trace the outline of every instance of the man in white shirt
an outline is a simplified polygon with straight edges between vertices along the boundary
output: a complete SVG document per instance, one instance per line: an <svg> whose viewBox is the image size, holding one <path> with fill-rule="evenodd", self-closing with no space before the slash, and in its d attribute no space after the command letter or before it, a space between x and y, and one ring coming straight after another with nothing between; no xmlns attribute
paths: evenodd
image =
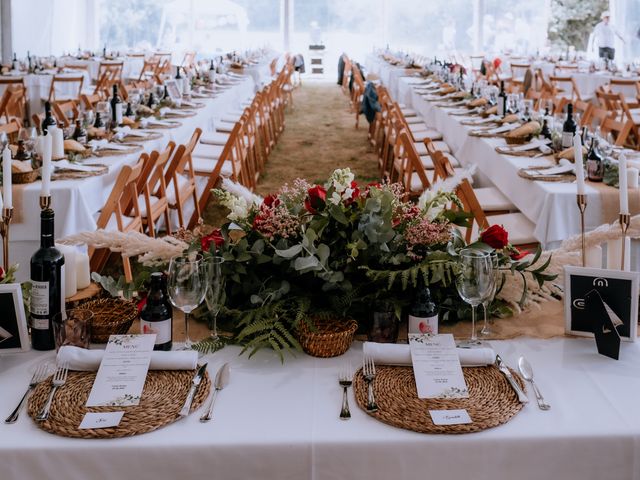
<svg viewBox="0 0 640 480"><path fill-rule="evenodd" d="M610 11L604 11L601 16L602 21L595 26L594 33L594 41L598 48L599 53L599 57L609 60L613 60L615 56L615 36L618 36L624 43L624 39L610 24Z"/></svg>

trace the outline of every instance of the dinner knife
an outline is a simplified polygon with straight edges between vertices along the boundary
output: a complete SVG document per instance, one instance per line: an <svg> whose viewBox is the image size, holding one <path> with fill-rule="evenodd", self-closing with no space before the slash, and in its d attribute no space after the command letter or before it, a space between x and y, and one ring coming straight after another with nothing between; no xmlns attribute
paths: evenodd
<svg viewBox="0 0 640 480"><path fill-rule="evenodd" d="M200 417L200 422L206 422L212 419L212 412L214 404L218 391L222 390L228 383L230 374L229 368L229 364L225 362L220 368L216 374L214 385L214 390L206 412Z"/></svg>
<svg viewBox="0 0 640 480"><path fill-rule="evenodd" d="M207 363L200 366L192 380L190 389L184 404L181 410L180 409L179 415L183 417L188 416L190 411L193 400L206 371Z"/></svg>
<svg viewBox="0 0 640 480"><path fill-rule="evenodd" d="M508 368L499 355L496 355L496 359L495 364L496 366L506 378L518 396L518 400L522 403L528 403L529 401L528 397L516 381Z"/></svg>

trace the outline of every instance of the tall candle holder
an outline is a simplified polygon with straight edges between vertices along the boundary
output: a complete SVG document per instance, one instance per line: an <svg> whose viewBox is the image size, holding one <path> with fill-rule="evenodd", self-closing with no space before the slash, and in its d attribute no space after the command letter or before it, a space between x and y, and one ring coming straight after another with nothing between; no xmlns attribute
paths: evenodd
<svg viewBox="0 0 640 480"><path fill-rule="evenodd" d="M41 210L45 210L50 208L51 204L51 196L42 196L42 194L39 198L39 203Z"/></svg>
<svg viewBox="0 0 640 480"><path fill-rule="evenodd" d="M620 213L619 216L619 221L621 228L622 232L622 236L621 241L622 241L621 258L621 270L624 271L625 267L625 258L627 254L630 254L630 252L626 252L626 242L627 232L630 225L631 219L631 214L624 214Z"/></svg>
<svg viewBox="0 0 640 480"><path fill-rule="evenodd" d="M3 265L6 272L9 267L9 236L10 224L12 219L13 213L13 207L9 208L2 208L2 222L0 225L0 236L2 236L3 248Z"/></svg>
<svg viewBox="0 0 640 480"><path fill-rule="evenodd" d="M585 236L585 212L587 205L587 196L584 194L577 194L577 204L580 212L581 230L581 239L582 261L582 266L586 268L586 259Z"/></svg>

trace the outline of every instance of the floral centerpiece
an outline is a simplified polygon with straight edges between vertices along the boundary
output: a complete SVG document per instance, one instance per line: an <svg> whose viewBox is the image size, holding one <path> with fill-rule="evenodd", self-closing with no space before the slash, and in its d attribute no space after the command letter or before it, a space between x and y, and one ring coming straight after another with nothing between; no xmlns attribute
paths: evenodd
<svg viewBox="0 0 640 480"><path fill-rule="evenodd" d="M400 184L380 183L358 186L349 168L335 170L326 183L313 185L300 178L264 199L225 179L223 188L214 191L218 199L229 211L226 224L201 238L191 247L222 255L227 283L227 304L223 314L235 330L236 338L252 353L263 347L271 347L279 353L291 348L299 348L296 331L300 324L315 316L357 320L363 325L377 303L383 301L392 303L398 316L410 302L416 287L427 284L442 308L441 321L456 320L464 316L466 307L458 297L454 283L458 269L458 252L467 246L458 230L458 226L466 226L469 218L455 194L445 189L424 193L416 203L409 201ZM526 300L526 273L540 285L555 277L544 273L547 263L535 268L540 252L531 258L509 246L507 233L499 226L485 231L473 247L499 251L501 269L508 275L525 279L521 303Z"/></svg>

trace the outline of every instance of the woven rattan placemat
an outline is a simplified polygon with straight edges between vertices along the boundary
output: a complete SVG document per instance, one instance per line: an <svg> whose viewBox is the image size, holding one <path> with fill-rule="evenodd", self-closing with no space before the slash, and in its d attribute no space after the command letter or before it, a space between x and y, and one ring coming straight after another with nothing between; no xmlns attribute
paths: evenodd
<svg viewBox="0 0 640 480"><path fill-rule="evenodd" d="M531 180L545 181L552 182L564 182L569 183L573 182L576 178L574 173L549 175L545 175L545 171L556 166L542 166L540 167L533 167L520 169L518 172L518 176ZM536 174L531 176L530 171L536 172Z"/></svg>
<svg viewBox="0 0 640 480"><path fill-rule="evenodd" d="M66 384L57 390L51 408L48 420L35 423L42 429L61 436L84 438L113 438L137 435L155 430L178 419L180 410L186 399L195 371L191 370L183 371L149 371L139 405L123 407L114 406L104 407L85 407L97 372L69 372ZM124 411L125 413L118 427L98 429L78 429L86 412ZM29 401L28 412L34 420L46 401L51 385L50 380L46 380L36 387ZM208 374L203 378L192 404L192 412L201 406L209 395L211 383Z"/></svg>
<svg viewBox="0 0 640 480"><path fill-rule="evenodd" d="M100 176L108 173L109 169L108 165L100 164L92 164L91 167L99 167L101 168L89 171L81 171L69 169L56 169L50 178L54 181L61 180L79 179L91 177L96 176Z"/></svg>
<svg viewBox="0 0 640 480"><path fill-rule="evenodd" d="M374 383L374 392L376 401L379 408L377 412L366 411L367 397L367 386L363 378L361 369L356 372L354 379L354 394L359 407L371 416L390 425L422 433L440 433L451 434L476 432L504 424L520 411L523 406L518 400L517 396L503 375L495 366L463 368L464 375L470 394L468 399L418 399L413 371L412 367L376 366L376 377ZM474 423L458 425L434 425L429 414L428 410L466 409ZM524 388L524 381L512 370L517 382Z"/></svg>

